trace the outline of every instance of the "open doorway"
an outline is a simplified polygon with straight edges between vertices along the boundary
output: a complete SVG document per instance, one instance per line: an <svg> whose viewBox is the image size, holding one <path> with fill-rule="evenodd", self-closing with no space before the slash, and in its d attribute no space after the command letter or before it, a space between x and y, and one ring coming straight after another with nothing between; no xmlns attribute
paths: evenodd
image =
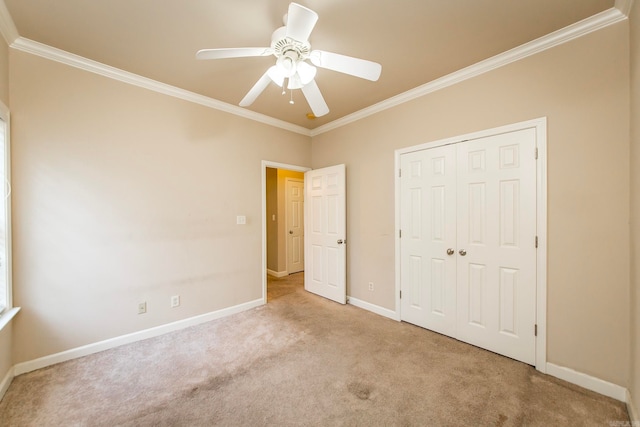
<svg viewBox="0 0 640 427"><path fill-rule="evenodd" d="M304 174L309 168L263 161L263 278L263 299L266 304L270 293L268 287L270 283L275 285L292 275L303 278L304 270ZM305 283L302 279L293 282Z"/></svg>

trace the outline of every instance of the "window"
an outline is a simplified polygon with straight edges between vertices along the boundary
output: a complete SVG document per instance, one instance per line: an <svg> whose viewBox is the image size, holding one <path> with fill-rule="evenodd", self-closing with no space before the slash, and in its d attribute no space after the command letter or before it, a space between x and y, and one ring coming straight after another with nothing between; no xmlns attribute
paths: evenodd
<svg viewBox="0 0 640 427"><path fill-rule="evenodd" d="M0 212L0 314L1 314L12 307L11 292L11 263L10 250L11 246L10 219L10 197L11 193L10 180L9 132L8 122L9 114L5 106L0 103Z"/></svg>

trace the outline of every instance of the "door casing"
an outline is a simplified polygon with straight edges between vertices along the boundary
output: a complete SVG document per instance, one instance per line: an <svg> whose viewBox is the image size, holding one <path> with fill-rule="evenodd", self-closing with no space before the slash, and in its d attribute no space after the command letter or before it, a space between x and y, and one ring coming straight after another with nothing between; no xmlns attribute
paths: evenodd
<svg viewBox="0 0 640 427"><path fill-rule="evenodd" d="M399 178L400 170L400 156L403 154L443 146L467 140L471 140L526 129L535 129L536 133L537 160L536 167L536 232L538 239L536 266L536 322L537 326L535 367L538 371L546 373L546 322L547 272L547 179L546 174L547 122L546 117L540 118L435 141L410 147L395 150L395 294L395 311L396 321L401 319L401 304L400 297L401 281L400 236L400 220L401 208L400 204L401 182Z"/></svg>

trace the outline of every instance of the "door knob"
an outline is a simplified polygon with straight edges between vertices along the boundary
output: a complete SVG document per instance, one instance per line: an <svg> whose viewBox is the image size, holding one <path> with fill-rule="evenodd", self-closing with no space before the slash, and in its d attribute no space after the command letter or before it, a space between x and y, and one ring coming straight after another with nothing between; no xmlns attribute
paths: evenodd
<svg viewBox="0 0 640 427"><path fill-rule="evenodd" d="M339 239L338 241L337 239L337 244L346 244L346 240Z"/></svg>
<svg viewBox="0 0 640 427"><path fill-rule="evenodd" d="M290 229L289 234L293 234L293 231L291 230Z"/></svg>
<svg viewBox="0 0 640 427"><path fill-rule="evenodd" d="M467 253L465 249L461 249L460 251L459 249L459 253L461 256L465 256Z"/></svg>
<svg viewBox="0 0 640 427"><path fill-rule="evenodd" d="M450 256L452 255L456 252L455 251L453 248L448 248L446 252L448 253L446 254Z"/></svg>

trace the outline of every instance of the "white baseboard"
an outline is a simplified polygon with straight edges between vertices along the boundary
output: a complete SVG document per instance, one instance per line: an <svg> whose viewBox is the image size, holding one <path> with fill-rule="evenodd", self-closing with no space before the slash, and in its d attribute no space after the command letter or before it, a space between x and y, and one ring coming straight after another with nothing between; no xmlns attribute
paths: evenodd
<svg viewBox="0 0 640 427"><path fill-rule="evenodd" d="M632 399L632 397L629 391L627 389L626 394L626 404L630 420L633 426L640 426L640 415Z"/></svg>
<svg viewBox="0 0 640 427"><path fill-rule="evenodd" d="M269 269L267 269L267 274L274 277L280 278L288 275L288 272L286 271L277 272Z"/></svg>
<svg viewBox="0 0 640 427"><path fill-rule="evenodd" d="M231 315L257 307L264 304L263 298L256 300L219 310L170 323L125 335L90 344L43 357L29 361L16 364L13 369L14 376L59 363L131 343L158 336L171 332Z"/></svg>
<svg viewBox="0 0 640 427"><path fill-rule="evenodd" d="M568 368L556 365L552 363L546 363L547 374L556 377L600 394L613 398L622 402L626 402L627 398L627 390L626 388Z"/></svg>
<svg viewBox="0 0 640 427"><path fill-rule="evenodd" d="M396 312L392 310L372 304L362 300L352 297L347 297L347 303L355 306L372 312L379 315L389 318L393 320L400 320L397 316Z"/></svg>
<svg viewBox="0 0 640 427"><path fill-rule="evenodd" d="M1 401L9 387L15 375L15 371L14 367L11 367L8 371L7 373L0 383L0 401Z"/></svg>

